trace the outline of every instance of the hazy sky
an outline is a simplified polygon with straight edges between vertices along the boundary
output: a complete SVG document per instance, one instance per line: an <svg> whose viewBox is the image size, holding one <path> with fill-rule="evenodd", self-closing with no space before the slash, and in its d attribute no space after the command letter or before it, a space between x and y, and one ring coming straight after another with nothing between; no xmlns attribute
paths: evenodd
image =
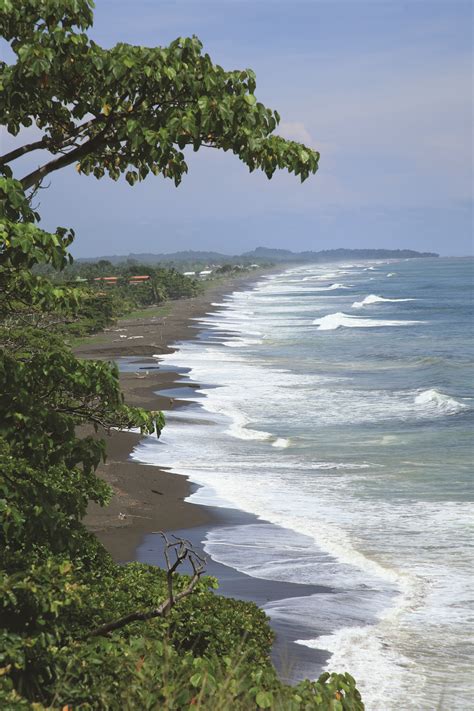
<svg viewBox="0 0 474 711"><path fill-rule="evenodd" d="M207 248L233 254L262 245L300 250L339 247L405 247L456 255L472 253L473 186L472 119L472 3L453 0L424 1L252 0L97 0L93 39L107 47L119 41L149 45L166 44L179 35L197 34L214 61L229 69L251 67L257 72L257 98L281 113L280 134L305 142L321 152L320 171L303 185L295 178L283 173L268 181L264 175L251 173L234 156L206 150L189 156L190 171L177 190L171 182L155 176L132 188L123 179L118 183L78 175L72 167L52 175L50 189L41 193L42 226L49 229L58 225L75 227L77 236L74 252L78 257ZM39 160L36 156L19 166L19 177Z"/></svg>

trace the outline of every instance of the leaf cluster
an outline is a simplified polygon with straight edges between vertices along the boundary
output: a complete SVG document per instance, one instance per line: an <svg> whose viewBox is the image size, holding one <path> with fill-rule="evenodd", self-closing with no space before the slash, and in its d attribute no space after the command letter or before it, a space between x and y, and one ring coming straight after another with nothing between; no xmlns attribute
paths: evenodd
<svg viewBox="0 0 474 711"><path fill-rule="evenodd" d="M186 709L190 707L247 710L252 709L362 711L363 706L353 680L349 675L325 674L316 682L305 681L291 688L279 681L268 657L272 639L264 615L255 605L218 597L206 589L206 580L202 581L194 597L188 599L180 610L174 609L169 620L154 620L145 626L138 624L104 638L83 638L88 626L111 615L119 615L131 605L147 607L166 595L164 573L150 566L134 564L126 566L103 565L99 587L97 570L82 577L82 583L64 600L60 590L56 590L57 602L54 609L59 611L56 628L62 632L56 639L30 633L24 644L25 656L13 656L15 635L10 634L11 657L4 660L15 672L6 674L3 683L4 698L14 698L15 688L11 682L15 674L23 680L23 689L28 692L31 682L27 670L43 674L43 686L37 697L46 705L60 708L67 705L84 709L142 708L149 709ZM30 654L30 649L48 660L48 669L40 669ZM60 579L70 582L71 570L63 563ZM193 633L197 640L195 646L188 644ZM47 601L45 613L53 613ZM177 586L184 585L186 581L177 579ZM93 594L86 597L85 590Z"/></svg>
<svg viewBox="0 0 474 711"><path fill-rule="evenodd" d="M279 114L256 100L256 77L251 69L227 71L213 62L196 37L178 38L167 47L143 47L121 43L110 49L104 49L89 39L84 31L92 21L89 2L29 0L20 11L16 4L4 1L2 30L16 56L15 64L0 64L0 84L4 101L0 110L0 120L14 136L23 128L35 124L42 137L1 157L0 162L6 169L12 160L30 151L44 149L57 157L21 179L24 189L36 186L51 172L75 162L78 172L100 178L106 174L116 181L122 174L131 185L152 173L171 179L178 185L189 168L183 150L189 146L194 152L204 146L232 152L252 170L261 169L270 179L277 169L286 169L304 180L318 169L319 152L274 134L280 119Z"/></svg>
<svg viewBox="0 0 474 711"><path fill-rule="evenodd" d="M57 705L69 703L82 709L111 709L119 707L130 711L137 708L157 711L164 708L182 711L192 708L204 710L217 709L221 711L257 711L262 708L277 711L362 711L363 707L353 679L347 674L324 675L318 682L303 682L292 688L279 682L271 666L256 666L248 662L244 649L239 652L229 649L229 653L223 656L198 657L189 652L183 654L177 651L165 640L152 640L147 636L135 637L126 644L121 640L101 640L83 649L75 659L64 659L60 685L56 690Z"/></svg>
<svg viewBox="0 0 474 711"><path fill-rule="evenodd" d="M95 475L96 467L104 456L104 442L96 437L77 435L77 425L87 423L102 431L112 427L140 427L147 432L160 431L164 423L162 414L127 407L120 392L117 369L110 364L76 359L52 325L58 313L73 312L81 301L81 294L32 273L32 267L45 264L61 270L70 260L66 250L73 236L64 229L52 234L38 229L27 212L25 195L10 178L3 181L4 208L0 226L0 483L0 619L2 630L1 652L13 687L21 692L25 684L34 695L54 677L50 657L64 636L60 621L83 603L90 592L80 577L112 564L105 551L81 523L90 500L105 505L110 495L109 487ZM42 317L41 327L33 320L35 315Z"/></svg>

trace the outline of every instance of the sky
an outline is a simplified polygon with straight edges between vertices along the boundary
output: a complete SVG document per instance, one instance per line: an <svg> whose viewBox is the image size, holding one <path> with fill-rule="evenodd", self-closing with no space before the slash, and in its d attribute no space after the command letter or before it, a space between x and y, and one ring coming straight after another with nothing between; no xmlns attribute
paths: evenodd
<svg viewBox="0 0 474 711"><path fill-rule="evenodd" d="M82 257L145 252L155 253L189 249L214 250L233 255L260 246L286 248L297 251L337 248L409 248L455 256L473 253L473 124L472 3L455 0L321 0L96 0L95 23L89 35L107 48L119 41L150 46L167 44L178 36L198 35L213 60L227 69L251 67L257 74L257 99L281 113L280 135L303 142L321 152L320 170L302 185L297 178L281 172L270 181L262 174L252 173L234 156L208 150L189 154L189 172L178 189L171 181L152 176L131 188L127 183L78 175L72 166L50 176L50 187L40 193L41 227L72 226L77 232L72 254ZM19 178L38 165L38 156L17 160L15 168ZM4 146L18 143L3 135Z"/></svg>

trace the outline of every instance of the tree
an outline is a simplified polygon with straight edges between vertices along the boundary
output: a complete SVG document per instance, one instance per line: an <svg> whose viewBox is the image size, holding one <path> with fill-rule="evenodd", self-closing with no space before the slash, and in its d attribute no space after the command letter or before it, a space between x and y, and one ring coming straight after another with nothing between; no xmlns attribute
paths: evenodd
<svg viewBox="0 0 474 711"><path fill-rule="evenodd" d="M100 178L106 173L115 180L123 173L130 184L143 179L151 172L174 180L177 186L188 169L183 149L190 145L195 152L204 146L232 152L252 170L259 168L270 178L277 169L285 168L305 179L317 170L319 157L317 152L274 134L280 116L257 101L255 75L251 70L226 71L213 63L197 38L179 38L166 47L146 48L121 43L106 51L88 38L84 31L92 24L92 0L34 0L18 3L13 0L1 0L0 28L16 57L15 64L0 64L2 92L1 121L14 136L24 127L34 125L43 133L39 139L12 150L0 157L0 163L7 176L9 165L17 158L33 151L46 150L55 157L20 179L24 190L37 187L48 174L73 163L79 172Z"/></svg>

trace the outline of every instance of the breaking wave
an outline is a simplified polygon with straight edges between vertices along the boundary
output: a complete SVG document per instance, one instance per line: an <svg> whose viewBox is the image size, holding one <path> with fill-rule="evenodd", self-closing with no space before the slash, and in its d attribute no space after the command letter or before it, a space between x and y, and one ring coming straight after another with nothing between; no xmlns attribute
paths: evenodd
<svg viewBox="0 0 474 711"><path fill-rule="evenodd" d="M415 404L421 406L426 409L433 411L438 414L456 414L468 408L468 405L455 398L438 391L435 389L428 389L418 394L415 398Z"/></svg>
<svg viewBox="0 0 474 711"><path fill-rule="evenodd" d="M350 288L349 286L339 283L334 283L329 286L325 287L316 287L312 290L317 291L330 291L340 289L346 289Z"/></svg>
<svg viewBox="0 0 474 711"><path fill-rule="evenodd" d="M370 294L361 301L356 301L352 304L352 308L360 308L369 305L377 303L393 303L414 301L416 299L410 298L387 298L373 294Z"/></svg>
<svg viewBox="0 0 474 711"><path fill-rule="evenodd" d="M370 319L361 318L341 312L337 312L313 321L313 325L317 326L319 330L335 330L342 327L353 328L369 328L380 327L403 326L415 325L421 323L420 321L410 321Z"/></svg>

